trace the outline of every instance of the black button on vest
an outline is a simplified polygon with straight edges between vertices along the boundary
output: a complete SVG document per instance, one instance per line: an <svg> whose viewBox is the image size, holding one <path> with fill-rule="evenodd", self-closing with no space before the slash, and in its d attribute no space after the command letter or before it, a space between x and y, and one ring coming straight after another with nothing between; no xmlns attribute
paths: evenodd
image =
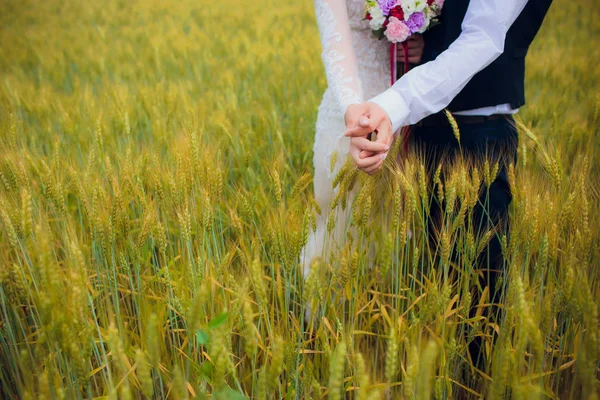
<svg viewBox="0 0 600 400"><path fill-rule="evenodd" d="M529 0L525 7L507 33L503 54L488 66L474 76L460 93L453 100L447 108L453 112L491 106L508 103L514 109L521 107L525 103L524 88L525 66L525 56L531 43L536 35L549 8L552 0ZM438 55L444 51L457 39L461 32L461 26L470 0L446 0L440 19L441 23L424 33L425 46L421 63L425 63L435 59Z"/></svg>

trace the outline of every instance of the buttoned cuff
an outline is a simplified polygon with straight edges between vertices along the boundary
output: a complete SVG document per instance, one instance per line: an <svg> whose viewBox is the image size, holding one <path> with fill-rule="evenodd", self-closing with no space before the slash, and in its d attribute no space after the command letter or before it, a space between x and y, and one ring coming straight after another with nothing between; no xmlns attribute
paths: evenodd
<svg viewBox="0 0 600 400"><path fill-rule="evenodd" d="M404 99L397 91L391 88L369 100L369 101L378 105L384 109L388 115L392 124L393 133L394 132L406 124L406 120L409 114L409 109Z"/></svg>

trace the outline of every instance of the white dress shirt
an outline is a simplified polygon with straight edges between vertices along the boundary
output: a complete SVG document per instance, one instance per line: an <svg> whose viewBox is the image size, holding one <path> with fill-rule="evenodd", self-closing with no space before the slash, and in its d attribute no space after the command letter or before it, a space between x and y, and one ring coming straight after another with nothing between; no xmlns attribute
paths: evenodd
<svg viewBox="0 0 600 400"><path fill-rule="evenodd" d="M458 93L463 89L473 76L486 67L503 53L506 33L526 5L527 0L471 0L462 23L462 32L452 44L434 60L414 68L398 80L391 88L369 100L381 106L390 117L394 132L402 126L414 124L422 119L447 107ZM453 114L472 115L489 115L501 113L515 113L517 110L511 108L509 104L500 104L496 106L480 108L475 110L462 110ZM446 5L451 8L451 2Z"/></svg>

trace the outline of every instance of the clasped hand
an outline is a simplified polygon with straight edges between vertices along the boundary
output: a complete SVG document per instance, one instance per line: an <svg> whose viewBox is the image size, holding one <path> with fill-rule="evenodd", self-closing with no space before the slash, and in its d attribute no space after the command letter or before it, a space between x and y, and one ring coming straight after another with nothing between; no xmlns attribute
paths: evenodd
<svg viewBox="0 0 600 400"><path fill-rule="evenodd" d="M359 169L371 175L377 172L382 166L393 140L392 126L388 115L381 107L374 103L367 103L351 105L347 108L345 116L346 128L345 135L351 137L350 153ZM418 64L421 60L424 47L424 41L422 35L416 34L408 38L408 62ZM403 51L398 51L397 62L405 62ZM369 140L368 135L372 132L377 132L377 139L373 142Z"/></svg>
<svg viewBox="0 0 600 400"><path fill-rule="evenodd" d="M381 168L391 146L393 139L392 125L390 119L385 110L375 103L368 102L366 103L349 105L346 110L345 119L346 129L345 136L351 137L350 153L358 168L370 175L374 174ZM370 141L368 136L372 132L376 132L377 137L375 141Z"/></svg>

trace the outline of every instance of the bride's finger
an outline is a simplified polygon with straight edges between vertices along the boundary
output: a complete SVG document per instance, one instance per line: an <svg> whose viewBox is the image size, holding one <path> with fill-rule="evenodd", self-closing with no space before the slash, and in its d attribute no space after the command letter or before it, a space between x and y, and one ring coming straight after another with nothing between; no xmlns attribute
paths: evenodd
<svg viewBox="0 0 600 400"><path fill-rule="evenodd" d="M389 151L389 146L386 146L387 149L382 151L373 151L361 150L359 153L359 158L362 159L374 156L377 154L381 155L382 154L387 154Z"/></svg>
<svg viewBox="0 0 600 400"><path fill-rule="evenodd" d="M359 158L362 159L370 157L372 157L378 154L380 155L384 154L388 155L388 151L382 152L375 152L361 151L359 154Z"/></svg>
<svg viewBox="0 0 600 400"><path fill-rule="evenodd" d="M389 150L389 146L388 144L375 141L371 141L366 138L362 137L352 138L352 142L355 146L361 150L365 150L371 152L380 152Z"/></svg>
<svg viewBox="0 0 600 400"><path fill-rule="evenodd" d="M373 131L371 127L372 123L367 126L358 126L351 128L350 128L345 131L345 136L348 137L364 137Z"/></svg>
<svg viewBox="0 0 600 400"><path fill-rule="evenodd" d="M387 146L390 146L393 140L393 134L391 125L387 122L385 121L377 128L379 133L378 132L377 140L373 143L379 143L383 144Z"/></svg>
<svg viewBox="0 0 600 400"><path fill-rule="evenodd" d="M377 162L377 163L370 167L363 169L363 171L370 175L376 172L382 167L384 160L381 160Z"/></svg>
<svg viewBox="0 0 600 400"><path fill-rule="evenodd" d="M364 127L368 127L370 123L370 120L368 116L366 115L364 115L359 118L359 126Z"/></svg>
<svg viewBox="0 0 600 400"><path fill-rule="evenodd" d="M359 158L361 159L365 158L370 157L376 154L376 152L371 152L363 150L359 154Z"/></svg>
<svg viewBox="0 0 600 400"><path fill-rule="evenodd" d="M384 159L388 155L385 153L379 153L375 155L364 159L355 160L357 167L362 170L368 169L370 168Z"/></svg>
<svg viewBox="0 0 600 400"><path fill-rule="evenodd" d="M345 134L347 136L351 136L355 137L360 136L365 136L370 133L374 131L381 122L382 117L370 115L367 118L366 113L360 117L361 121L357 126L353 127L347 127Z"/></svg>

